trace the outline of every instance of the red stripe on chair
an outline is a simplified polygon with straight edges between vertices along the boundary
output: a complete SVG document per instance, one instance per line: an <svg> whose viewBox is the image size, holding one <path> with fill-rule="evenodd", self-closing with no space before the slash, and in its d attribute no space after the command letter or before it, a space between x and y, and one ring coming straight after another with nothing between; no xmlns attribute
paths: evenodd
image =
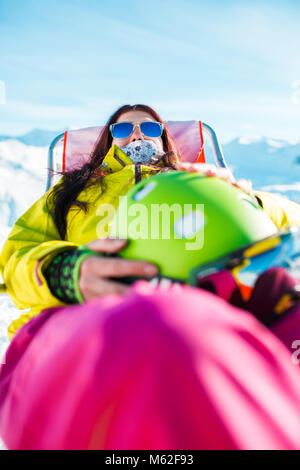
<svg viewBox="0 0 300 470"><path fill-rule="evenodd" d="M62 170L64 173L66 166L66 150L67 136L68 132L66 131L64 135L64 145L63 149L62 164Z"/></svg>
<svg viewBox="0 0 300 470"><path fill-rule="evenodd" d="M201 138L202 146L202 148L204 144L203 131L202 123L200 120L199 123L199 129Z"/></svg>
<svg viewBox="0 0 300 470"><path fill-rule="evenodd" d="M196 158L195 163L205 163L206 159L205 161L204 147L203 130L202 126L202 122L200 120L199 122L199 130L201 138L201 148Z"/></svg>

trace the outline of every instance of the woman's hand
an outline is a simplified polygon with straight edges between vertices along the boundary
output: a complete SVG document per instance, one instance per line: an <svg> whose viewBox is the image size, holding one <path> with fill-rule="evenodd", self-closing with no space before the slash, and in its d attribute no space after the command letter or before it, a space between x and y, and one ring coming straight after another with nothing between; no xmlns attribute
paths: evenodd
<svg viewBox="0 0 300 470"><path fill-rule="evenodd" d="M79 289L85 301L89 300L96 297L112 294L123 294L131 287L121 282L123 277L130 276L153 277L158 273L158 269L152 264L147 262L141 261L128 260L116 257L101 257L96 255L87 257L82 263L80 268L79 283ZM95 240L87 245L88 248L96 252L103 253L116 253L125 247L127 243L126 240L108 238L104 239ZM109 279L111 278L120 278L120 282Z"/></svg>
<svg viewBox="0 0 300 470"><path fill-rule="evenodd" d="M245 179L236 180L231 171L227 168L217 167L213 164L199 163L179 162L177 165L177 170L180 170L192 172L197 172L205 175L211 177L216 177L224 180L228 182L242 190L248 194L252 192L252 185L250 181Z"/></svg>

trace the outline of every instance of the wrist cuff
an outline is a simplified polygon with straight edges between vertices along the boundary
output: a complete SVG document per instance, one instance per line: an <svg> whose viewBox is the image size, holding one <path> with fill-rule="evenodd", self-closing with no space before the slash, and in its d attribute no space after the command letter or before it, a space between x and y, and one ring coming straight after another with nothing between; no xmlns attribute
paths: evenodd
<svg viewBox="0 0 300 470"><path fill-rule="evenodd" d="M60 253L54 258L45 271L44 274L51 292L56 297L65 303L70 304L83 303L84 301L78 285L80 271L80 267L84 259L90 256L94 256L99 254L83 246L75 250L71 250Z"/></svg>

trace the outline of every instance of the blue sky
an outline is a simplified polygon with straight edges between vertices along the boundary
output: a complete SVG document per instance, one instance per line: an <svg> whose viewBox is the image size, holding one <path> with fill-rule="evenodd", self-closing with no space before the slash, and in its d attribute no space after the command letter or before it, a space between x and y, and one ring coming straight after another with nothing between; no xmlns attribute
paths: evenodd
<svg viewBox="0 0 300 470"><path fill-rule="evenodd" d="M5 103L0 105L0 134L21 134L35 128L58 130L102 124L120 104L141 102L153 106L165 120L201 119L214 127L223 142L242 134L258 134L292 140L300 140L300 1L238 1L160 0L145 1L115 0L0 0L0 81L5 84Z"/></svg>

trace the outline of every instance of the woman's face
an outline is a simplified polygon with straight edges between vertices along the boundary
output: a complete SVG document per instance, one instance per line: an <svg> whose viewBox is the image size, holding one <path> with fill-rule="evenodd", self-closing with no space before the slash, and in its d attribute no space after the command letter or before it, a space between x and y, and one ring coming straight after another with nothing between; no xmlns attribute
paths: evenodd
<svg viewBox="0 0 300 470"><path fill-rule="evenodd" d="M140 130L139 126L135 126L134 130L130 136L126 138L113 138L112 144L116 144L119 148L121 148L136 140L149 140L153 141L160 150L163 151L163 142L161 137L157 138L151 138L143 135ZM122 122L130 122L135 124L139 124L145 121L156 121L151 115L146 112L142 111L130 111L123 114L118 118L117 123Z"/></svg>

